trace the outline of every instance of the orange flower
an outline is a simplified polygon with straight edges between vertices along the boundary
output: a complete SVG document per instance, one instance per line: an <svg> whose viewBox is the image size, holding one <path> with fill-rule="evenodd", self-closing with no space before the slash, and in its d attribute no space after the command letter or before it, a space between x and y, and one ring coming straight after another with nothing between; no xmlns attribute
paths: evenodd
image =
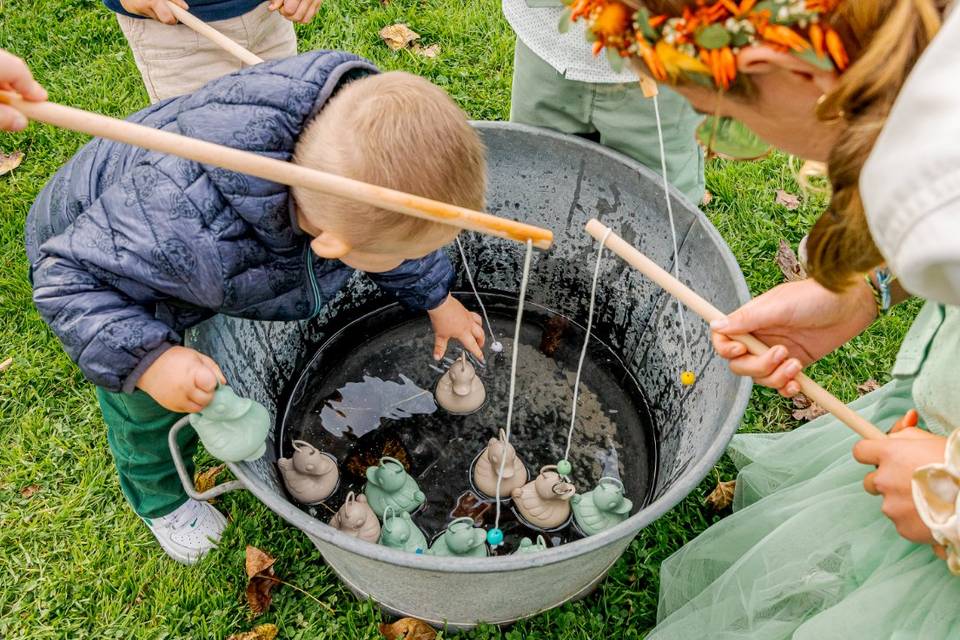
<svg viewBox="0 0 960 640"><path fill-rule="evenodd" d="M603 6L593 23L592 29L598 36L617 36L622 34L630 27L631 21L631 12L626 6L619 2L613 2Z"/></svg>
<svg viewBox="0 0 960 640"><path fill-rule="evenodd" d="M824 35L823 30L818 23L813 23L809 29L809 36L815 52L818 57L823 57L825 53L824 44Z"/></svg>
<svg viewBox="0 0 960 640"><path fill-rule="evenodd" d="M833 29L828 27L825 34L826 47L830 54L839 71L846 69L849 64L849 58L846 52L843 44L838 34Z"/></svg>
<svg viewBox="0 0 960 640"><path fill-rule="evenodd" d="M801 52L812 47L808 42L794 31L788 27L780 25L767 25L761 32L762 37L769 42L787 47L795 51ZM828 38L828 47L829 45L829 36Z"/></svg>
<svg viewBox="0 0 960 640"><path fill-rule="evenodd" d="M597 56L603 49L605 45L601 40L598 40L593 43L592 48L592 52L594 56Z"/></svg>
<svg viewBox="0 0 960 640"><path fill-rule="evenodd" d="M642 37L638 37L637 42L641 58L645 63L653 76L659 81L663 81L667 79L668 75L664 66L654 50Z"/></svg>
<svg viewBox="0 0 960 640"><path fill-rule="evenodd" d="M724 89L729 89L737 74L737 63L732 51L729 47L725 47L720 50L719 60L724 76Z"/></svg>

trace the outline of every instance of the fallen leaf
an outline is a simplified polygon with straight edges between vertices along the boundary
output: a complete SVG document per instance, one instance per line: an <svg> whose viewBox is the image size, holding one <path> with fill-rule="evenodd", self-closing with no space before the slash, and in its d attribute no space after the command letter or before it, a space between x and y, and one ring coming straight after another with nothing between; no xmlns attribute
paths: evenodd
<svg viewBox="0 0 960 640"><path fill-rule="evenodd" d="M261 615L269 606L272 599L271 590L278 584L273 567L275 559L258 548L248 545L246 549L246 556L245 567L248 580L246 588L246 596L249 607L254 616Z"/></svg>
<svg viewBox="0 0 960 640"><path fill-rule="evenodd" d="M440 48L439 44L434 44L424 47L418 44L414 44L412 47L412 51L416 54L429 59L436 58L440 52Z"/></svg>
<svg viewBox="0 0 960 640"><path fill-rule="evenodd" d="M217 478L225 469L225 464L221 464L196 473L194 479L194 484L197 491L202 493L211 489L216 485ZM213 503L215 498L208 501Z"/></svg>
<svg viewBox="0 0 960 640"><path fill-rule="evenodd" d="M729 481L719 481L713 491L707 496L706 501L712 508L718 511L728 508L732 503L734 496L736 484L736 479Z"/></svg>
<svg viewBox="0 0 960 640"><path fill-rule="evenodd" d="M776 194L775 202L783 206L789 210L794 210L798 208L800 204L800 200L798 196L789 193L783 190L778 190Z"/></svg>
<svg viewBox="0 0 960 640"><path fill-rule="evenodd" d="M803 266L799 261L794 251L786 241L781 238L778 248L775 259L781 271L788 282L802 280L807 278L807 274Z"/></svg>
<svg viewBox="0 0 960 640"><path fill-rule="evenodd" d="M857 386L858 393L862 396L877 390L882 386L874 379L870 378L865 382Z"/></svg>
<svg viewBox="0 0 960 640"><path fill-rule="evenodd" d="M278 629L276 625L272 624L263 624L255 627L249 631L230 635L226 640L274 640L278 634Z"/></svg>
<svg viewBox="0 0 960 640"><path fill-rule="evenodd" d="M13 363L13 358L11 357L0 363L0 372L5 371L11 367Z"/></svg>
<svg viewBox="0 0 960 640"><path fill-rule="evenodd" d="M700 204L703 206L707 206L712 202L713 196L711 192L705 191L701 200Z"/></svg>
<svg viewBox="0 0 960 640"><path fill-rule="evenodd" d="M382 28L379 33L380 36L391 50L396 51L405 48L415 41L419 39L420 35L413 31L405 24L398 23Z"/></svg>
<svg viewBox="0 0 960 640"><path fill-rule="evenodd" d="M792 401L797 410L792 411L792 416L797 420L806 422L812 420L828 413L827 411L802 394L798 394L793 397Z"/></svg>
<svg viewBox="0 0 960 640"><path fill-rule="evenodd" d="M20 493L23 498L28 499L32 497L36 493L40 490L39 486L35 484L24 487L20 489Z"/></svg>
<svg viewBox="0 0 960 640"><path fill-rule="evenodd" d="M338 390L339 399L328 401L320 412L322 426L337 437L349 432L354 437L359 438L377 429L384 419L396 419L409 417L418 414L430 414L437 410L432 391L418 387L410 378L400 374L400 383L365 375L362 382L348 382Z"/></svg>
<svg viewBox="0 0 960 640"><path fill-rule="evenodd" d="M6 153L0 152L0 176L4 175L16 169L23 162L24 154L20 151L15 151L7 155Z"/></svg>
<svg viewBox="0 0 960 640"><path fill-rule="evenodd" d="M549 357L553 357L563 342L564 335L570 323L569 319L560 315L556 315L547 320L544 324L539 349L543 354Z"/></svg>
<svg viewBox="0 0 960 640"><path fill-rule="evenodd" d="M382 457L391 457L397 459L408 471L411 467L410 456L399 437L395 433L388 431L376 431L372 436L371 441L367 442L365 447L354 447L353 451L348 457L343 467L356 478L365 481L367 468L378 465ZM376 446L378 441L383 444Z"/></svg>
<svg viewBox="0 0 960 640"><path fill-rule="evenodd" d="M424 621L414 618L403 618L389 625L385 624L379 624L380 633L388 640L433 640L437 634L436 630Z"/></svg>
<svg viewBox="0 0 960 640"><path fill-rule="evenodd" d="M492 507L492 503L483 501L476 495L472 492L468 491L459 496L455 507L450 516L454 518L467 517L471 517L478 526L484 526L484 516Z"/></svg>

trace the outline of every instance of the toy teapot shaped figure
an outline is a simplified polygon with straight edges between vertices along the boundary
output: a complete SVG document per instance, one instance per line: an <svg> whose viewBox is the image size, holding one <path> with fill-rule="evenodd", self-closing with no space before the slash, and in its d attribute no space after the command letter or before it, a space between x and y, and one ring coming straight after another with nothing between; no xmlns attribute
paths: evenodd
<svg viewBox="0 0 960 640"><path fill-rule="evenodd" d="M540 474L532 481L513 491L512 496L520 515L533 527L546 530L556 529L565 523L570 517L570 501L576 492L575 485L564 480L556 470L556 465L549 465L541 468Z"/></svg>
<svg viewBox="0 0 960 640"><path fill-rule="evenodd" d="M601 478L597 486L592 490L580 495L575 495L571 501L574 518L577 525L586 536L594 535L612 527L627 519L632 508L632 502L624 496L624 485L619 479L607 476Z"/></svg>
<svg viewBox="0 0 960 640"><path fill-rule="evenodd" d="M331 526L347 534L364 540L373 543L377 542L381 532L380 524L375 514L368 504L364 495L357 496L351 491L347 495L344 503L329 522Z"/></svg>
<svg viewBox="0 0 960 640"><path fill-rule="evenodd" d="M497 481L500 468L503 463L503 474L500 486L500 497L510 496L513 490L521 487L527 482L528 476L525 466L517 456L513 445L506 439L505 432L501 429L499 433L499 439L495 438L490 439L487 446L478 458L473 471L473 479L475 487L484 495L492 498L496 497Z"/></svg>
<svg viewBox="0 0 960 640"><path fill-rule="evenodd" d="M413 521L411 515L405 511L398 511L388 506L385 511L379 542L381 545L413 553L424 553L428 547L425 535Z"/></svg>
<svg viewBox="0 0 960 640"><path fill-rule="evenodd" d="M368 467L366 473L368 481L364 488L364 492L371 507L376 514L382 518L387 507L391 506L398 511L414 512L425 502L425 495L419 488L416 480L405 471L403 464L393 457L382 457L378 466Z"/></svg>
<svg viewBox="0 0 960 640"><path fill-rule="evenodd" d="M292 444L295 450L292 458L280 458L277 462L287 490L298 502L307 505L317 504L328 498L335 491L339 478L339 471L335 459L302 440L294 440Z"/></svg>
<svg viewBox="0 0 960 640"><path fill-rule="evenodd" d="M427 551L427 555L442 556L477 557L483 557L487 556L486 535L483 529L476 527L472 517L462 517L453 520Z"/></svg>
<svg viewBox="0 0 960 640"><path fill-rule="evenodd" d="M237 396L228 385L219 385L212 400L202 411L190 414L189 421L199 436L207 451L216 458L226 462L252 461L258 459L264 454L266 447L265 441L270 427L270 415L264 406L252 400Z"/></svg>
<svg viewBox="0 0 960 640"><path fill-rule="evenodd" d="M542 535L538 535L535 543L529 538L525 537L521 539L519 546L513 554L520 554L533 553L546 550L548 548L545 540Z"/></svg>
<svg viewBox="0 0 960 640"><path fill-rule="evenodd" d="M455 361L439 380L435 394L437 403L451 414L466 415L477 411L484 403L486 396L484 385L476 373L475 367L468 361L464 352L459 359Z"/></svg>

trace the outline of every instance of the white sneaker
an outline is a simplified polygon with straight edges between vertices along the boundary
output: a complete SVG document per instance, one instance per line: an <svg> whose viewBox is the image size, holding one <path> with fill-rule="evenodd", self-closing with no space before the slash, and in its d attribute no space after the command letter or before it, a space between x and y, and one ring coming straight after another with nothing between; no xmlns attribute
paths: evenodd
<svg viewBox="0 0 960 640"><path fill-rule="evenodd" d="M208 552L216 547L227 524L226 518L209 503L190 499L167 516L156 518L142 518L169 557L182 564L194 564Z"/></svg>

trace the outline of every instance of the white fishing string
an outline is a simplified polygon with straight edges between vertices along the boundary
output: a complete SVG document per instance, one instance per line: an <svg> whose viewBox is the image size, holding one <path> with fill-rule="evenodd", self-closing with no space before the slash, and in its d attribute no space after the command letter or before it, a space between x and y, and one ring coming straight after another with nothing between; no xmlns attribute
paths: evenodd
<svg viewBox="0 0 960 640"><path fill-rule="evenodd" d="M601 239L594 270L591 289L586 332L576 371L570 424L565 451L563 459L569 461L572 438L575 425L578 399L582 369L590 340L595 306L595 300L601 262L606 242L613 229L608 228Z"/></svg>
<svg viewBox="0 0 960 640"><path fill-rule="evenodd" d="M653 101L658 134L663 184L673 244L674 262L674 275L679 281L679 259L678 246L668 180L663 136L657 95L653 95ZM683 306L678 298L676 301L684 347L684 355L685 361L689 361L689 347L684 318Z"/></svg>
<svg viewBox="0 0 960 640"><path fill-rule="evenodd" d="M476 298L486 324L487 330L490 336L491 342L490 346L492 351L497 352L502 351L502 345L497 341L493 331L493 327L489 320L485 307L474 283L465 252L460 241L459 237L456 237L456 243L459 250L466 275L471 288Z"/></svg>
<svg viewBox="0 0 960 640"><path fill-rule="evenodd" d="M506 448L509 444L513 411L518 353L523 312L533 247L531 239L527 243L520 286L519 298L512 349L512 354L507 413L505 435L504 453L501 457L496 486L496 507L494 528L499 530L499 523L501 512L501 484L505 467L506 455Z"/></svg>

